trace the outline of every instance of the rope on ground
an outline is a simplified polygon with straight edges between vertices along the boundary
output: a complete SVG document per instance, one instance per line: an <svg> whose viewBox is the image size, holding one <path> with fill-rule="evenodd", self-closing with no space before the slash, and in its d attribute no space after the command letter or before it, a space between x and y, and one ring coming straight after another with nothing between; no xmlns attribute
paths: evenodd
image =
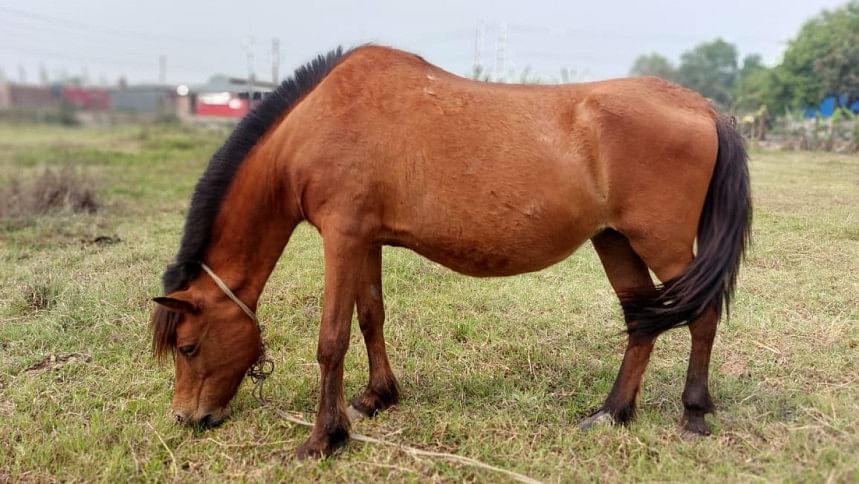
<svg viewBox="0 0 859 484"><path fill-rule="evenodd" d="M350 438L357 441L373 444L397 448L397 449L413 456L420 456L450 460L465 465L503 474L517 481L529 484L540 484L542 482L527 476L505 469L487 464L471 458L449 453L424 450L399 443L391 442L360 434L350 432ZM282 418L290 422L300 425L313 428L313 424L304 420L294 417L276 408L273 408L274 412Z"/></svg>

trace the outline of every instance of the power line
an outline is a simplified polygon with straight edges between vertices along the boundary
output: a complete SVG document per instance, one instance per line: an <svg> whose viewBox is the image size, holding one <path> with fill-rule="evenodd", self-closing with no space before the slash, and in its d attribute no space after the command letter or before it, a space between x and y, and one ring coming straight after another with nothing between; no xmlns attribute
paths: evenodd
<svg viewBox="0 0 859 484"><path fill-rule="evenodd" d="M0 17L0 24L4 31L13 33L12 37L0 45L0 50L6 50L13 55L24 53L53 59L107 66L144 67L151 69L155 66L162 69L160 57L168 51L171 55L171 70L182 72L211 72L211 66L180 61L176 63L177 56L173 51L176 43L172 41L158 41L159 47L141 46L142 50L116 52L113 57L98 55L108 43L116 44L116 39L100 36L98 32L81 32L73 30L66 31L61 27L24 23L19 20ZM62 42L51 41L50 36L62 36ZM154 59L152 63L134 61L147 58ZM202 47L194 47L193 50L199 51ZM116 50L115 45L111 45L112 50Z"/></svg>
<svg viewBox="0 0 859 484"><path fill-rule="evenodd" d="M167 40L208 44L233 42L232 40L224 37L202 38L150 32L145 32L128 29L115 29L108 27L99 26L69 19L64 19L6 7L0 5L0 11L16 16L49 24L49 26L37 26L43 28L65 29L87 34L98 33L105 35L119 36L124 38L135 37L149 41L160 41ZM20 23L20 18L14 20Z"/></svg>
<svg viewBox="0 0 859 484"><path fill-rule="evenodd" d="M211 46L216 43L219 49L234 45L235 39L222 37L214 38L205 38L113 28L4 6L0 6L0 22L5 31L17 31L16 37L32 37L25 44L16 46L12 43L4 41L0 46L0 50L12 48L15 53L26 53L56 59L107 66L121 66L153 69L157 65L160 79L166 77L166 60L160 57L170 53L170 71L214 72L212 66L191 65L175 61L177 44L195 44L197 50L204 45ZM118 59L90 55L89 51L102 50L107 43L125 45L130 41L145 41L154 47L152 52L127 54L131 59L152 58L152 63L130 61L126 58ZM40 44L46 45L48 41L51 47L67 47L66 43L71 42L95 47L78 47L72 55L57 49L44 49ZM280 47L278 44L273 50L278 64L280 57ZM273 66L273 75L278 77L279 64ZM58 43L51 38L58 36L62 38L62 43ZM127 42L117 42L118 37ZM254 52L246 52L252 57Z"/></svg>
<svg viewBox="0 0 859 484"><path fill-rule="evenodd" d="M0 25L6 32L10 32L14 35L12 39L6 39L0 47L6 46L17 41L24 42L27 47L35 46L38 47L57 47L58 45L64 48L73 48L76 50L96 50L105 48L106 42L113 42L113 40L98 39L74 34L70 35L65 33L60 34L63 35L61 44L40 33L26 30L21 30L20 26L4 24L6 19L0 18ZM134 57L150 56L152 52L144 52L136 50L134 51L123 51L123 54ZM117 47L112 44L112 48Z"/></svg>
<svg viewBox="0 0 859 484"><path fill-rule="evenodd" d="M503 75L506 69L506 54L508 31L507 23L499 25L496 31L496 42L495 46L496 50L495 67L496 75Z"/></svg>
<svg viewBox="0 0 859 484"><path fill-rule="evenodd" d="M153 68L157 63L151 62L130 61L126 59L120 59L100 57L67 55L69 54L61 52L43 49L36 49L29 47L13 47L15 53L22 52L43 57L69 61L78 63L108 66L135 67ZM211 68L184 64L174 65L171 64L171 69L189 72L201 73L205 71L212 72ZM0 47L12 47L6 44Z"/></svg>
<svg viewBox="0 0 859 484"><path fill-rule="evenodd" d="M20 41L30 45L41 43L46 46L78 50L84 49L93 50L124 48L132 45L137 51L123 50L128 55L137 57L151 55L153 51L160 52L177 48L177 43L173 41L152 39L154 41L143 45L138 44L139 39L129 39L125 42L120 42L116 39L109 36L104 37L96 33L57 30L48 26L23 24L0 16L0 29L7 35L0 47L5 46L8 42ZM205 47L195 44L191 48L198 51ZM149 49L153 49L147 53L142 52Z"/></svg>
<svg viewBox="0 0 859 484"><path fill-rule="evenodd" d="M700 42L700 37L688 34L656 33L648 33L624 31L597 31L577 29L563 27L557 28L534 25L512 23L508 27L511 31L528 34L541 34L559 37L587 37L601 39L609 38L614 39L641 40L675 42ZM775 43L781 44L785 40L757 35L740 35L734 37L741 40Z"/></svg>

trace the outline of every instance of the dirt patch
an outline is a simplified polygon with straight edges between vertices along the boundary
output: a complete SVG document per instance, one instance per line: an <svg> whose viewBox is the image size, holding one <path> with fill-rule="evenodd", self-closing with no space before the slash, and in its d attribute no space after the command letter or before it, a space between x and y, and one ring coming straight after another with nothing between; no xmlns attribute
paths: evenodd
<svg viewBox="0 0 859 484"><path fill-rule="evenodd" d="M102 206L97 200L92 182L82 175L70 165L58 170L47 168L39 175L31 179L24 179L20 177L15 177L3 184L6 188L0 189L0 218L18 218L65 212L70 213L94 213Z"/></svg>
<svg viewBox="0 0 859 484"><path fill-rule="evenodd" d="M117 236L112 236L100 235L90 240L84 240L83 242L96 245L111 245L116 244L122 242L121 238Z"/></svg>
<svg viewBox="0 0 859 484"><path fill-rule="evenodd" d="M39 372L55 370L71 363L79 362L88 363L91 361L91 357L88 355L80 353L71 353L64 355L48 355L38 362L23 370L23 373L30 372Z"/></svg>
<svg viewBox="0 0 859 484"><path fill-rule="evenodd" d="M312 317L321 313L321 300L319 296L314 294L307 294L298 297L292 304L293 308L301 311L308 317Z"/></svg>
<svg viewBox="0 0 859 484"><path fill-rule="evenodd" d="M7 418L12 415L15 408L14 402L7 400L0 400L0 415L7 417Z"/></svg>
<svg viewBox="0 0 859 484"><path fill-rule="evenodd" d="M733 354L729 354L724 362L720 366L719 370L721 374L739 378L751 376L746 359L739 355Z"/></svg>

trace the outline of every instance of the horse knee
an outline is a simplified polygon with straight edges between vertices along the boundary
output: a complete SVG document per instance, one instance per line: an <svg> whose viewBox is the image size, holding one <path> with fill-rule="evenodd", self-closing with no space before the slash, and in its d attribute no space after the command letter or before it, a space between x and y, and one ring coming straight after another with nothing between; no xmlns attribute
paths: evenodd
<svg viewBox="0 0 859 484"><path fill-rule="evenodd" d="M380 311L376 308L372 307L366 307L362 308L358 307L358 315L359 325L363 335L366 337L373 336L384 323L384 312Z"/></svg>
<svg viewBox="0 0 859 484"><path fill-rule="evenodd" d="M320 339L317 349L317 361L320 365L327 366L334 365L342 363L349 344L348 338L320 338Z"/></svg>

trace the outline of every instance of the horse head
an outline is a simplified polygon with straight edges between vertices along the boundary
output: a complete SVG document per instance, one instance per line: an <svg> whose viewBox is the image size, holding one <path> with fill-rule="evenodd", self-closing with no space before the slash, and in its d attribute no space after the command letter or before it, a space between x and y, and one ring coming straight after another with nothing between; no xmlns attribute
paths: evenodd
<svg viewBox="0 0 859 484"><path fill-rule="evenodd" d="M262 355L260 331L252 312L247 313L224 292L210 285L194 284L185 289L152 300L157 304L152 316L153 348L156 355L162 358L171 353L175 364L175 381L172 408L173 415L181 423L211 426L220 424L229 414L228 405L238 389L245 373Z"/></svg>

